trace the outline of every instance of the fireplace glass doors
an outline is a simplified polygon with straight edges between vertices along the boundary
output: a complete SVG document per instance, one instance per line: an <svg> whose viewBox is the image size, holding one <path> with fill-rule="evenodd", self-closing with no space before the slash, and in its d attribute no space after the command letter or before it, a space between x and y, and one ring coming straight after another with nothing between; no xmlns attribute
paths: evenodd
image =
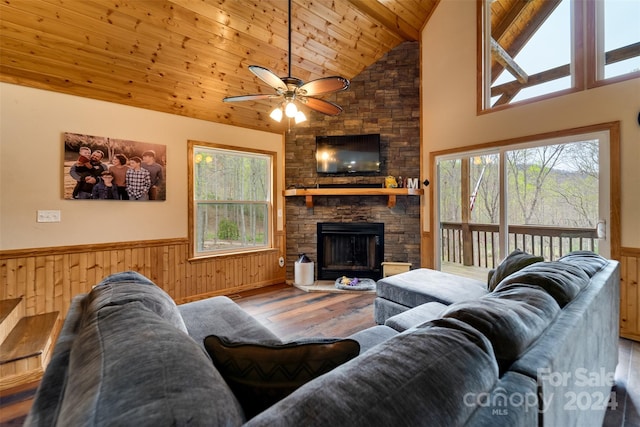
<svg viewBox="0 0 640 427"><path fill-rule="evenodd" d="M381 265L384 254L384 223L317 223L318 259L318 280L334 280L342 276L364 278L377 280L381 278Z"/></svg>

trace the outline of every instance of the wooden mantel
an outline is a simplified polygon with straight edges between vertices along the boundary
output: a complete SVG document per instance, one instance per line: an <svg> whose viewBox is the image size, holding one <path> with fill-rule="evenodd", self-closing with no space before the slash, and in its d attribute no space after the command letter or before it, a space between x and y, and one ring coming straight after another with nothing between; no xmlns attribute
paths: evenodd
<svg viewBox="0 0 640 427"><path fill-rule="evenodd" d="M304 196L307 208L313 208L313 196L388 196L388 201L387 206L390 208L395 206L396 202L396 196L419 196L424 194L423 189L405 188L315 188L311 189L289 189L284 191L284 197L300 196Z"/></svg>

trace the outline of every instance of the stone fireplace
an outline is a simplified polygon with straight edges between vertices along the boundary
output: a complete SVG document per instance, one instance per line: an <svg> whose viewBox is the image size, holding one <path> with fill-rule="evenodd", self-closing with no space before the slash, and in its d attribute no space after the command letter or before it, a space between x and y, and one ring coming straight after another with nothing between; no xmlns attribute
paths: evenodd
<svg viewBox="0 0 640 427"><path fill-rule="evenodd" d="M345 110L338 116L310 113L308 121L292 127L285 135L285 189L344 188L363 188L382 187L386 175L425 179L421 175L420 105L419 46L418 42L404 42L352 79L350 89L323 97L342 106ZM318 223L384 223L384 247L381 262L408 262L412 268L420 268L421 243L420 197L397 196L397 205L388 206L389 198L383 195L348 195L337 192L332 195L314 195L312 204L306 203L305 197L285 197L286 255L287 280L293 279L295 262L303 252L315 263L316 279L329 280L339 277L334 270L329 279L319 267L320 258L317 231ZM316 136L376 134L381 134L380 150L383 161L380 173L362 174L320 174L316 173ZM348 276L365 277L360 272L354 273L346 268L339 268Z"/></svg>
<svg viewBox="0 0 640 427"><path fill-rule="evenodd" d="M334 280L342 276L364 278L370 278L376 280L381 279L381 265L384 255L384 223L348 223L318 222L317 227L317 280Z"/></svg>

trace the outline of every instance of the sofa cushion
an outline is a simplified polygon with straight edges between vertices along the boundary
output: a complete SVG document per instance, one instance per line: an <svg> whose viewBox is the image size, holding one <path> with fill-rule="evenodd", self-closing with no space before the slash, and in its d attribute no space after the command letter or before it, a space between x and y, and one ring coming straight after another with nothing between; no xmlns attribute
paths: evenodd
<svg viewBox="0 0 640 427"><path fill-rule="evenodd" d="M357 332L347 337L347 338L352 339L358 342L360 347L360 353L363 353L373 347L389 339L398 334L396 330L384 325L377 325Z"/></svg>
<svg viewBox="0 0 640 427"><path fill-rule="evenodd" d="M561 310L552 297L542 290L533 288L520 288L510 289L475 300L451 305L442 314L442 318L454 318L466 323L479 331L489 339L502 372L506 370L512 362L522 355L538 338L558 315Z"/></svg>
<svg viewBox="0 0 640 427"><path fill-rule="evenodd" d="M490 271L489 275L488 284L487 286L489 291L493 291L498 284L505 278L511 274L514 273L531 264L544 261L544 258L540 256L535 256L517 249L512 252L500 263L496 269Z"/></svg>
<svg viewBox="0 0 640 427"><path fill-rule="evenodd" d="M475 329L455 319L437 319L426 326L405 334L399 334L376 346L360 356L338 367L301 387L248 422L246 426L348 426L353 427L386 426L462 426L478 406L476 401L464 397L481 395L490 391L498 379L498 370L491 346L487 339ZM471 400L469 404L462 403Z"/></svg>
<svg viewBox="0 0 640 427"><path fill-rule="evenodd" d="M425 323L440 317L440 314L449 306L436 302L430 302L410 309L387 319L384 324L400 332Z"/></svg>
<svg viewBox="0 0 640 427"><path fill-rule="evenodd" d="M558 261L572 264L581 268L586 272L589 277L592 277L607 264L607 259L590 251L575 251L558 259Z"/></svg>
<svg viewBox="0 0 640 427"><path fill-rule="evenodd" d="M486 285L481 281L435 270L422 268L380 279L377 283L377 296L382 298L410 308L429 302L439 302L446 305L458 302L477 298L487 293ZM376 316L376 321L383 320Z"/></svg>
<svg viewBox="0 0 640 427"><path fill-rule="evenodd" d="M545 290L550 295L554 298L561 308L571 301L577 296L579 292L587 286L590 280L587 274L580 268L565 262L554 261L552 262L543 262L530 265L519 271L510 275L498 284L495 290L503 289L506 287L516 287L522 284L533 285Z"/></svg>
<svg viewBox="0 0 640 427"><path fill-rule="evenodd" d="M246 416L250 418L285 397L303 384L329 371L358 355L360 351L359 342L349 339L327 338L310 339L286 343L272 342L238 342L228 338L212 335L205 338L204 344L216 367L225 379L242 405Z"/></svg>
<svg viewBox="0 0 640 427"><path fill-rule="evenodd" d="M233 336L235 340L250 340L254 342L260 342L267 340L279 342L278 337L262 324L229 298L225 296L218 296L178 305L178 309L181 314L190 336L204 348L204 338L209 335Z"/></svg>
<svg viewBox="0 0 640 427"><path fill-rule="evenodd" d="M376 297L374 301L374 319L375 323L379 325L383 325L389 318L404 312L412 308L384 298Z"/></svg>
<svg viewBox="0 0 640 427"><path fill-rule="evenodd" d="M151 425L156 426L199 425L240 425L245 420L239 403L211 362L205 351L185 333L178 329L141 301L132 301L118 305L105 306L96 312L95 316L81 327L71 349L66 390L56 425L75 426Z"/></svg>
<svg viewBox="0 0 640 427"><path fill-rule="evenodd" d="M166 292L140 273L132 271L127 271L108 276L92 289L85 301L83 321L89 321L102 307L122 305L130 302L137 301L182 331L187 332L185 324L175 302Z"/></svg>

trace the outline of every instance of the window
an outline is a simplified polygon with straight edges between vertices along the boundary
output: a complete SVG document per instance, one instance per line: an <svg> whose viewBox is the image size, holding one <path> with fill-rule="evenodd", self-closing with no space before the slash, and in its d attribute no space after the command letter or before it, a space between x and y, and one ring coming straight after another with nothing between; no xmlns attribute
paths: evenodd
<svg viewBox="0 0 640 427"><path fill-rule="evenodd" d="M640 17L640 2L625 0L586 1L582 0L536 0L524 1L498 0L480 0L481 25L479 29L482 35L479 50L482 63L479 79L480 91L479 101L481 110L491 109L542 96L558 95L627 79L640 77L640 28L637 24Z"/></svg>
<svg viewBox="0 0 640 427"><path fill-rule="evenodd" d="M268 153L189 141L190 207L190 237L193 257L224 254L243 251L269 248L271 244L272 222L272 172L273 153Z"/></svg>
<svg viewBox="0 0 640 427"><path fill-rule="evenodd" d="M592 2L594 8L588 20L595 21L593 39L589 46L595 58L595 65L590 67L595 73L595 78L590 78L590 84L595 86L599 82L617 78L622 76L640 73L640 2L631 0L607 0Z"/></svg>
<svg viewBox="0 0 640 427"><path fill-rule="evenodd" d="M435 201L435 236L436 265L444 271L457 272L495 268L509 253L517 248L543 257L547 260L554 260L574 250L590 250L614 259L619 252L619 219L615 214L618 210L619 184L611 172L618 169L619 145L617 124L604 124L557 133L530 136L522 140L497 142L490 147L480 150L462 148L456 153L433 153L436 176L434 181Z"/></svg>

